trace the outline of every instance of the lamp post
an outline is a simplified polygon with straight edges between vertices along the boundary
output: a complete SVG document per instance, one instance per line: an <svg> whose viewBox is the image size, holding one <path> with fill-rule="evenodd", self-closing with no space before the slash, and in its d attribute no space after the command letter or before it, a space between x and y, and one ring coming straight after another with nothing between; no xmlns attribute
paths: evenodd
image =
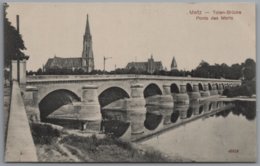
<svg viewBox="0 0 260 166"><path fill-rule="evenodd" d="M103 74L105 74L105 66L106 60L113 58L111 57L105 57L104 55L103 64Z"/></svg>
<svg viewBox="0 0 260 166"><path fill-rule="evenodd" d="M18 52L16 56L17 60L17 82L20 83L20 53ZM17 29L18 34L20 34L19 27L19 15L16 15L16 19Z"/></svg>

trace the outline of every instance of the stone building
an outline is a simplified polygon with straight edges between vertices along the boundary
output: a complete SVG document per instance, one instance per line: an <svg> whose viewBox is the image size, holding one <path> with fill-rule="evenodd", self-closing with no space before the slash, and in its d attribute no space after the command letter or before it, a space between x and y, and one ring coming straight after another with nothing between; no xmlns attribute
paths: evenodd
<svg viewBox="0 0 260 166"><path fill-rule="evenodd" d="M147 62L131 62L127 64L126 69L129 69L134 68L138 70L139 71L145 71L149 73L152 73L156 71L163 70L163 66L161 61L154 61L153 57L151 54L151 58L149 58Z"/></svg>
<svg viewBox="0 0 260 166"><path fill-rule="evenodd" d="M171 70L177 70L177 63L175 59L175 57L173 57L171 65Z"/></svg>
<svg viewBox="0 0 260 166"><path fill-rule="evenodd" d="M92 36L90 32L89 21L88 16L87 14L87 19L86 23L85 32L83 39L83 47L82 56L80 57L72 57L68 58L58 57L54 56L54 58L49 58L44 66L44 71L47 71L59 69L63 69L72 70L81 69L86 72L92 72L90 71L94 70L94 58L92 46Z"/></svg>

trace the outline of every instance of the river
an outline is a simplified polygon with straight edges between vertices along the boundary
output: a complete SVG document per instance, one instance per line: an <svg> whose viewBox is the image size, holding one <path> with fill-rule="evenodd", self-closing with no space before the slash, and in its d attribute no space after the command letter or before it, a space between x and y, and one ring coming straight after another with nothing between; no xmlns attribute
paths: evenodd
<svg viewBox="0 0 260 166"><path fill-rule="evenodd" d="M170 156L176 157L177 156L183 157L198 162L251 162L256 160L256 150L257 146L256 139L256 121L255 114L256 116L255 102L235 102L235 107L229 110L225 110L207 118L200 118L195 121L177 127L162 134L142 142L142 144L148 145Z"/></svg>
<svg viewBox="0 0 260 166"><path fill-rule="evenodd" d="M147 107L146 113L138 114L132 114L128 112L115 110L106 111L102 111L103 122L102 123L102 130L106 133L113 134L118 137L151 147L170 157L174 158L178 157L190 160L196 162L254 162L256 159L256 149L257 145L256 140L256 103L251 101L242 101L224 102L219 99L201 102L190 103L189 105L175 104L174 109L164 110L158 110L152 107ZM78 126L77 122L66 121L62 120L62 124L71 127L75 125ZM71 108L63 107L61 112L65 113L63 109L70 110Z"/></svg>

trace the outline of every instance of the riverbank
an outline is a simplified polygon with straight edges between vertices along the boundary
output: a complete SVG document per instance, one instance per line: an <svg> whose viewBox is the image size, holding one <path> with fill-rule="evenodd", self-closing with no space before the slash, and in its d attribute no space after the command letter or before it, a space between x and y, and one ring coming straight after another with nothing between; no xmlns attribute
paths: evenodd
<svg viewBox="0 0 260 166"><path fill-rule="evenodd" d="M58 126L47 124L37 124L31 124L32 132L37 151L37 154L39 162L186 162L181 157L171 158L149 147L143 145L125 142L123 142L115 138L107 136L103 134L82 133L81 131L71 131Z"/></svg>

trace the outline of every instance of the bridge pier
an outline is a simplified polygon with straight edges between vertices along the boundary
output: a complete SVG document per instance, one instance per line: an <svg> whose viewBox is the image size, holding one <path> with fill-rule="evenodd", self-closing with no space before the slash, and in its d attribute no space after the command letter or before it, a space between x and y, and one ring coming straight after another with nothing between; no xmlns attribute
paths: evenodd
<svg viewBox="0 0 260 166"><path fill-rule="evenodd" d="M175 103L180 104L189 105L189 97L186 90L186 85L180 85L180 93L174 94L173 93L174 99L174 103L177 104Z"/></svg>
<svg viewBox="0 0 260 166"><path fill-rule="evenodd" d="M145 99L146 101L146 105L147 111L151 112L155 114L162 115L164 120L163 124L167 124L171 123L171 115L173 111L174 104L172 94L171 96L170 84L164 84L163 87L163 95L157 95L149 97Z"/></svg>
<svg viewBox="0 0 260 166"><path fill-rule="evenodd" d="M192 109L193 115L199 115L200 113L200 109L199 111L200 106L199 101L195 100L191 100L193 101L190 101L190 108Z"/></svg>
<svg viewBox="0 0 260 166"><path fill-rule="evenodd" d="M201 96L200 91L199 93L199 88L198 84L194 84L193 87L193 92L190 92L189 96L191 101L196 100L198 101Z"/></svg>
<svg viewBox="0 0 260 166"><path fill-rule="evenodd" d="M211 96L218 95L218 92L217 88L215 84L212 85L212 90L210 90L210 94Z"/></svg>
<svg viewBox="0 0 260 166"><path fill-rule="evenodd" d="M25 103L27 115L30 118L27 118L31 121L38 121L36 122L40 121L40 114L38 104L38 91L37 87L31 86L26 86L25 91L22 93L24 94L23 97Z"/></svg>
<svg viewBox="0 0 260 166"><path fill-rule="evenodd" d="M160 96L159 103L158 102L160 111L161 115L162 113L163 119L163 124L167 124L171 123L171 114L173 113L174 103L173 98L171 94L170 86L172 85L168 84L164 84L163 87L163 94L165 95Z"/></svg>
<svg viewBox="0 0 260 166"><path fill-rule="evenodd" d="M222 101L218 101L217 104L217 108L220 108L224 106L224 102Z"/></svg>
<svg viewBox="0 0 260 166"><path fill-rule="evenodd" d="M180 85L180 92L179 94L175 94L174 97L174 108L177 112L178 110L180 114L180 119L184 119L187 118L187 113L189 106L189 97L186 91L186 85Z"/></svg>
<svg viewBox="0 0 260 166"><path fill-rule="evenodd" d="M212 110L216 110L218 108L217 105L217 101L212 101Z"/></svg>
<svg viewBox="0 0 260 166"><path fill-rule="evenodd" d="M208 101L203 101L202 106L203 104L203 112L209 112L210 111L209 106L210 108L210 102Z"/></svg>
<svg viewBox="0 0 260 166"><path fill-rule="evenodd" d="M79 120L82 121L81 128L82 130L87 129L99 131L100 130L101 120L102 120L100 106L98 99L97 90L98 87L94 85L86 85L82 87L82 100L80 108L80 115Z"/></svg>
<svg viewBox="0 0 260 166"><path fill-rule="evenodd" d="M146 110L145 106L146 102L143 95L143 85L141 84L135 84L131 85L131 98L127 99L124 100L124 110L126 110L130 116L129 115L129 120L131 124L131 132L132 134L136 134L143 133L144 131L144 124L146 112Z"/></svg>
<svg viewBox="0 0 260 166"><path fill-rule="evenodd" d="M218 94L221 95L223 94L223 90L224 90L222 83L220 86L219 84Z"/></svg>
<svg viewBox="0 0 260 166"><path fill-rule="evenodd" d="M210 95L209 89L207 84L204 84L204 90L202 91L200 91L201 97L209 97Z"/></svg>

